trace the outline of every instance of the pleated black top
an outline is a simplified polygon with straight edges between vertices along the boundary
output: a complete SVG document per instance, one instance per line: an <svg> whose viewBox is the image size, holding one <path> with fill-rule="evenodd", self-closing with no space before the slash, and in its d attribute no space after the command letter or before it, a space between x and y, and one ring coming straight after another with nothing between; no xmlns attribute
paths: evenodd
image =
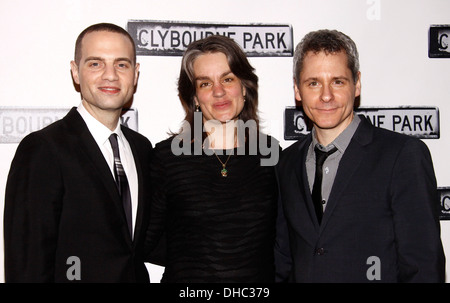
<svg viewBox="0 0 450 303"><path fill-rule="evenodd" d="M164 230L166 239L167 251L165 269L161 282L274 282L274 267L273 250L274 246L277 196L277 186L274 166L260 166L261 155L237 155L237 149L233 150L234 154L230 157L226 166L229 176L223 177L221 173L222 165L215 155L183 155L175 156L171 150L171 138L159 143L155 146L152 169L153 185L153 202L148 238L153 245ZM225 153L230 151L222 151L220 158L224 164L228 157Z"/></svg>

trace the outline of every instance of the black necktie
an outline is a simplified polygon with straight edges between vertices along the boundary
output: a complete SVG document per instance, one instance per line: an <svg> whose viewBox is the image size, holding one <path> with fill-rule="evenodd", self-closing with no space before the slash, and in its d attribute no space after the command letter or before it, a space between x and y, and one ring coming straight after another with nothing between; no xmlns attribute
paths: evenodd
<svg viewBox="0 0 450 303"><path fill-rule="evenodd" d="M131 205L131 196L128 181L120 159L119 146L118 148L117 134L112 134L109 138L112 147L114 158L114 174L119 193L121 197L123 205L125 212L127 223L130 234L132 236L132 225L131 212L132 214Z"/></svg>
<svg viewBox="0 0 450 303"><path fill-rule="evenodd" d="M338 149L335 147L328 152L324 152L320 150L316 146L314 150L316 155L316 167L314 183L312 193L312 197L317 217L319 224L321 223L323 213L322 200L322 185L323 165L327 157L335 152Z"/></svg>

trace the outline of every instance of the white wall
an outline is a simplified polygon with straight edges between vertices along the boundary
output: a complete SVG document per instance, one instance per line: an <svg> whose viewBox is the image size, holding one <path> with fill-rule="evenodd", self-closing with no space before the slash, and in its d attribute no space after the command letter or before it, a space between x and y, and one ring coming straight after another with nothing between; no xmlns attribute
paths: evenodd
<svg viewBox="0 0 450 303"><path fill-rule="evenodd" d="M450 59L428 59L428 31L431 24L449 24L450 1L444 0L317 0L313 1L301 0L231 0L227 1L179 0L130 0L126 1L108 0L70 0L0 1L0 35L2 42L0 54L0 106L40 106L69 107L78 105L80 100L72 85L69 63L73 56L75 40L80 31L89 25L100 22L111 22L126 27L128 20L153 20L224 23L279 23L292 25L295 46L308 31L324 28L338 29L352 37L359 47L363 90L361 100L362 106L395 106L412 105L438 106L440 113L440 139L426 139L434 160L438 187L450 186L450 172L448 162L450 148ZM165 138L168 130L178 129L184 114L177 98L176 83L181 58L141 56L137 58L141 65L139 83L133 106L139 111L139 131L155 143ZM285 148L293 142L283 140L283 112L285 107L295 105L292 87L292 57L275 57L259 58L251 57L251 61L260 79L260 104L261 116L270 127L269 131ZM3 210L6 178L17 144L0 144L0 206ZM441 221L443 242L447 255L450 249L450 222ZM160 276L161 268L151 267L150 272L156 277ZM0 267L0 282L4 282L2 261ZM3 240L0 245L0 259L3 259Z"/></svg>

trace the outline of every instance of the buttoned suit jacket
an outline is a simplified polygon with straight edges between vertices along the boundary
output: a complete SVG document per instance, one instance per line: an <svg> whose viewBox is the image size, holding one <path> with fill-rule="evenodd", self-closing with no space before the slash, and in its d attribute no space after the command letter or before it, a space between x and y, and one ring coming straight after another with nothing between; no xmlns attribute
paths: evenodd
<svg viewBox="0 0 450 303"><path fill-rule="evenodd" d="M427 146L419 139L372 126L362 115L361 121L340 162L334 182L320 226L315 214L305 166L307 151L312 141L312 134L308 135L283 151L277 170L280 193L280 203L276 250L277 281L312 282L443 282L445 275L445 258L440 237L440 225L438 215L439 201L432 160Z"/></svg>
<svg viewBox="0 0 450 303"><path fill-rule="evenodd" d="M76 108L72 108L64 118L41 130L26 136L19 145L12 163L6 186L4 217L5 282L149 282L149 276L144 263L143 247L149 214L149 164L151 156L152 146L148 139L123 125L122 130L130 145L136 165L139 193L139 199L133 241L128 230L121 200L111 171L101 151Z"/></svg>

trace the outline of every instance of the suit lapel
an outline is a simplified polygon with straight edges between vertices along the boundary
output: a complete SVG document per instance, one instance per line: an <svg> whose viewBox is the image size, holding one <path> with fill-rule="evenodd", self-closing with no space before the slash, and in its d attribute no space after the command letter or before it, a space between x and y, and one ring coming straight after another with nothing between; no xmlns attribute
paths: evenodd
<svg viewBox="0 0 450 303"><path fill-rule="evenodd" d="M299 148L300 157L298 157L300 163L296 163L296 174L298 182L303 194L303 200L306 205L308 212L309 218L313 224L315 229L318 230L319 226L312 199L310 186L309 186L307 170L305 166L308 149L312 141L311 133Z"/></svg>
<svg viewBox="0 0 450 303"><path fill-rule="evenodd" d="M76 139L79 141L77 145L80 149L80 153L85 155L86 158L94 169L92 175L96 172L99 178L104 185L104 189L108 194L112 203L117 209L118 213L122 214L123 220L126 220L121 200L116 185L114 178L106 161L100 149L95 141L83 119L76 110L75 106L64 118L68 126L75 135ZM128 229L124 228L124 238L129 239L131 245L131 238ZM128 226L124 224L124 227Z"/></svg>
<svg viewBox="0 0 450 303"><path fill-rule="evenodd" d="M364 117L361 117L361 121L340 162L324 214L320 230L324 229L336 206L339 202L343 192L346 190L352 177L359 167L362 161L365 157L366 152L364 147L372 141L373 127Z"/></svg>
<svg viewBox="0 0 450 303"><path fill-rule="evenodd" d="M145 186L143 182L144 178L143 173L143 165L141 162L141 158L138 153L136 143L133 136L128 132L128 129L121 127L122 131L128 142L132 151L137 173L138 185L138 201L136 219L134 231L134 239L138 238L141 231L142 221L142 217L144 210L144 203L143 199Z"/></svg>
<svg viewBox="0 0 450 303"><path fill-rule="evenodd" d="M316 243L319 232L319 227L316 216L314 211L306 172L305 163L308 148L311 142L311 136L302 138L287 149L283 150L277 171L279 178L280 196L284 211L284 215L293 233L296 234L314 247Z"/></svg>

